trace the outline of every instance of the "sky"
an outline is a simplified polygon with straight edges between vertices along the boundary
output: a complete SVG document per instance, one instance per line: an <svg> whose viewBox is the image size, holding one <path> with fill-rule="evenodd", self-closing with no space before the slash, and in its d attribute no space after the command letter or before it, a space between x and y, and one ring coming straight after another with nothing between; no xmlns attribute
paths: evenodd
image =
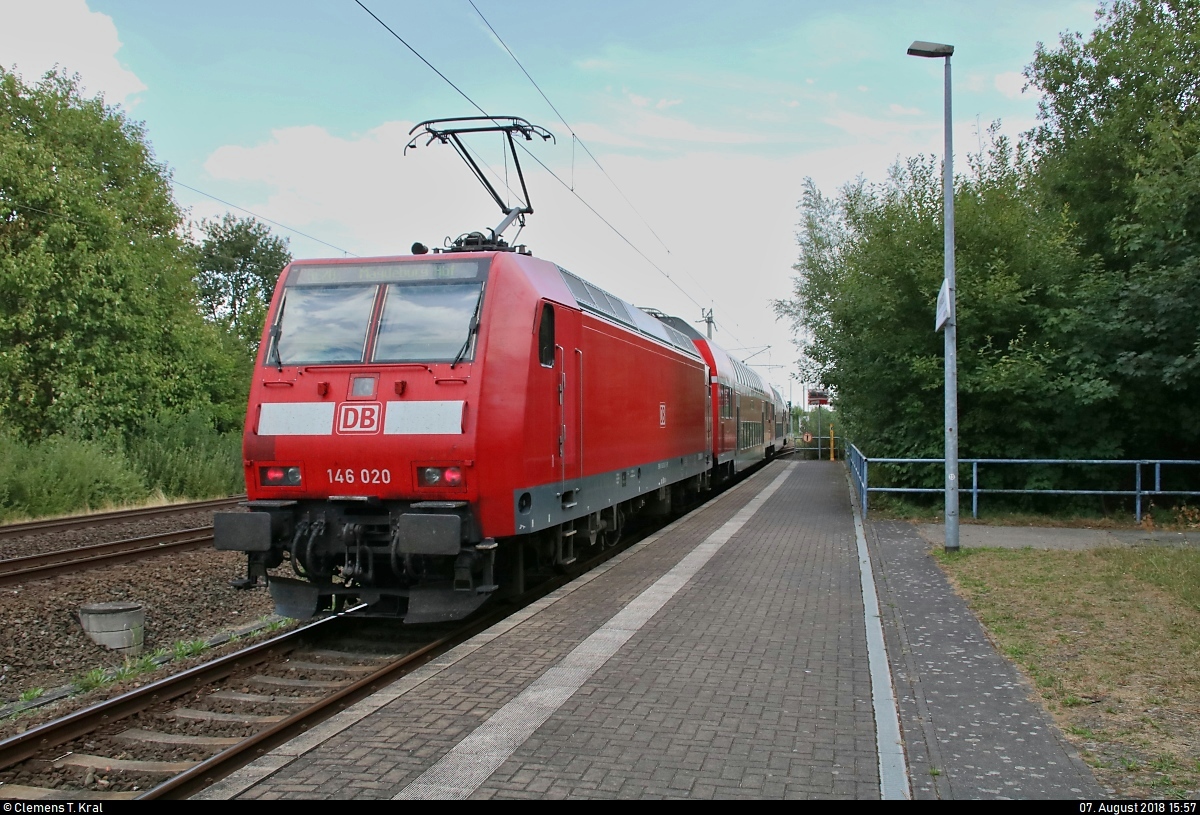
<svg viewBox="0 0 1200 815"><path fill-rule="evenodd" d="M272 226L298 258L406 254L414 240L438 247L449 237L498 225L502 212L449 147L433 144L404 152L412 125L428 119L480 114L467 97L489 114L519 116L550 130L556 141L526 145L549 171L521 153L533 209L516 241L627 301L699 322L702 308L715 311L716 341L799 402L790 327L776 318L769 302L791 295L799 200L807 177L827 194L859 177L882 182L890 165L910 155L943 153L943 60L908 57L905 50L914 39L953 44L953 135L956 167L983 145L991 122L1013 137L1036 124L1038 98L1022 77L1039 43L1054 46L1063 32L1094 30L1096 4L1071 0L1006 0L1002 3L771 0L554 2L539 0L449 0L433 3L363 0L364 5L440 72L444 80L353 0L166 3L152 0L0 0L0 63L32 81L55 65L80 76L84 87L143 123L157 159L173 173L177 199L195 221L234 211L220 200L289 227ZM496 134L470 142L503 193L520 189Z"/></svg>

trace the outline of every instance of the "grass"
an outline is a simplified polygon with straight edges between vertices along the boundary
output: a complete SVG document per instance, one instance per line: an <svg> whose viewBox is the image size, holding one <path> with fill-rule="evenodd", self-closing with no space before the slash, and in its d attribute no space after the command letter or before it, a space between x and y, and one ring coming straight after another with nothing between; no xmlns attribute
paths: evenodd
<svg viewBox="0 0 1200 815"><path fill-rule="evenodd" d="M186 641L182 640L175 642L172 647L172 652L176 660L182 660L202 654L209 647L207 642L201 638L196 640Z"/></svg>
<svg viewBox="0 0 1200 815"><path fill-rule="evenodd" d="M18 700L20 702L25 703L34 701L44 695L45 689L40 687L36 687L25 690L21 693Z"/></svg>
<svg viewBox="0 0 1200 815"><path fill-rule="evenodd" d="M103 668L98 668L87 672L76 680L74 684L80 691L85 692L99 688L111 683L110 672Z"/></svg>
<svg viewBox="0 0 1200 815"><path fill-rule="evenodd" d="M949 555L936 548L933 553L1001 650L1022 668L1049 710L1094 769L1099 779L1124 795L1161 798L1195 797L1200 787L1200 548L1147 546L1079 551L968 549Z"/></svg>
<svg viewBox="0 0 1200 815"><path fill-rule="evenodd" d="M1115 508L1107 513L1095 505L1064 499L1053 512L1038 512L1004 505L1004 499L989 495L987 504L982 499L978 519L970 515L970 497L968 493L960 506L960 522L964 524L1113 529L1159 529L1175 531L1200 530L1200 508L1185 503L1175 506L1158 506L1151 502L1145 504L1142 521L1135 520L1132 506ZM869 511L872 518L939 524L943 522L941 498L927 503L889 494L873 494L870 499Z"/></svg>
<svg viewBox="0 0 1200 815"><path fill-rule="evenodd" d="M159 670L174 660L184 660L215 648L204 639L176 641L171 647L158 647L153 652L133 658L126 658L122 664L117 666L96 668L74 679L70 684L73 688L72 695L88 692ZM272 619L270 615L265 615L258 621L260 626L255 630L240 634L231 634L222 646L260 637L283 629L296 621L290 618ZM16 701L22 703L34 702L45 695L45 689L38 687L23 690ZM16 718L28 715L38 706L34 705L27 708L16 710L8 718Z"/></svg>

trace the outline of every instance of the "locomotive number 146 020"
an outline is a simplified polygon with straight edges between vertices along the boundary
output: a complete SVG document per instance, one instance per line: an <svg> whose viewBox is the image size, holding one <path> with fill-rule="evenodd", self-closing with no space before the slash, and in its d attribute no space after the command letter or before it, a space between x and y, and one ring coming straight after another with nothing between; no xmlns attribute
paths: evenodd
<svg viewBox="0 0 1200 815"><path fill-rule="evenodd" d="M352 484L356 483L371 484L390 484L391 480L390 469L363 469L356 471L352 468L343 469L327 469L327 475L330 483L339 483Z"/></svg>

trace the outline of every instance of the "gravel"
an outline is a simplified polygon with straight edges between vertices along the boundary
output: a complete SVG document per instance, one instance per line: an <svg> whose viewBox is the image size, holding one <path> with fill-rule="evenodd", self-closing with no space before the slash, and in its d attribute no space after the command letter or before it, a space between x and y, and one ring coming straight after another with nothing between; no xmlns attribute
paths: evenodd
<svg viewBox="0 0 1200 815"><path fill-rule="evenodd" d="M0 588L0 703L12 702L39 689L48 690L71 684L93 670L120 667L126 658L90 641L77 618L80 606L95 602L130 601L140 603L145 609L144 655L163 647L171 651L176 642L199 640L245 626L272 614L275 607L265 587L236 591L228 582L245 574L245 554L205 548L186 552L167 553L135 561ZM0 543L0 556L13 557L211 524L211 511L81 530L38 535ZM113 685L0 721L0 739L85 704L91 704L119 690ZM175 661L132 682L143 683L195 664L199 658Z"/></svg>
<svg viewBox="0 0 1200 815"><path fill-rule="evenodd" d="M212 526L213 511L209 510L155 518L129 521L79 529L46 532L0 541L0 557L5 559L29 556L55 551L147 536L155 534Z"/></svg>

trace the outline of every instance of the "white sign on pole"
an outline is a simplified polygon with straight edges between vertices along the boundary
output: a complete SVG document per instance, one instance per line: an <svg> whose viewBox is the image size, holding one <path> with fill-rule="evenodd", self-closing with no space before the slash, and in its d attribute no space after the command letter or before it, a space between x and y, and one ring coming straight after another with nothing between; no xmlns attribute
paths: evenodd
<svg viewBox="0 0 1200 815"><path fill-rule="evenodd" d="M938 295L936 317L935 332L943 330L949 321L951 316L950 307L950 301L948 285L948 281L944 280Z"/></svg>

